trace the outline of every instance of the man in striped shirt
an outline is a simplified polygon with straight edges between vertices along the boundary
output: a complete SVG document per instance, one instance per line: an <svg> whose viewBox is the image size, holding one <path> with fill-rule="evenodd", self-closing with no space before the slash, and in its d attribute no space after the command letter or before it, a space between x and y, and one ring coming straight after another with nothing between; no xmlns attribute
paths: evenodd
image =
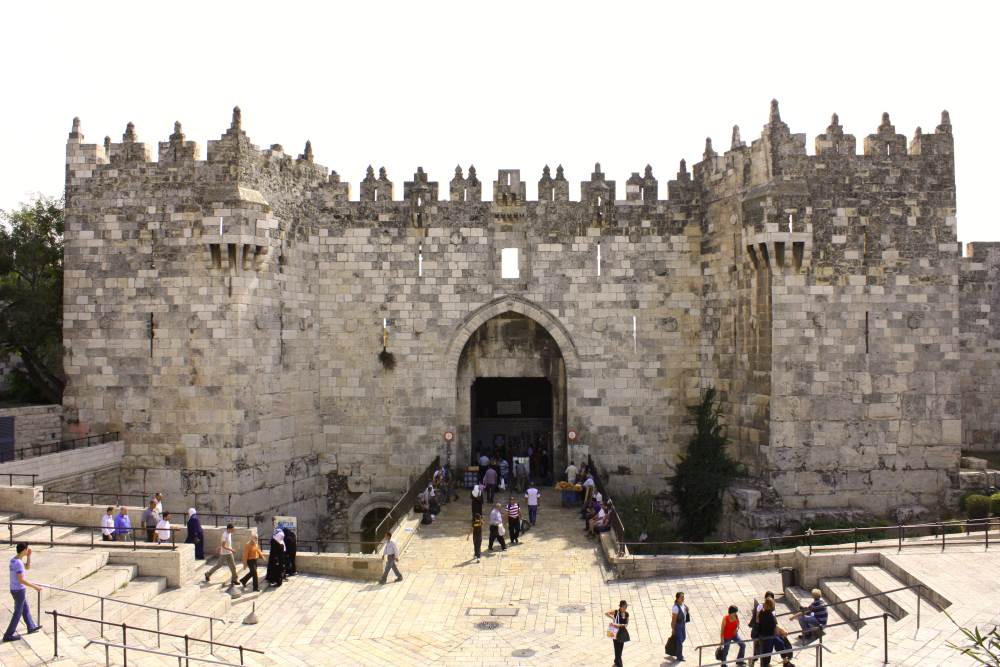
<svg viewBox="0 0 1000 667"><path fill-rule="evenodd" d="M820 589L813 589L811 593L814 601L807 607L803 607L800 611L792 616L793 619L797 618L803 633L801 637L802 641L808 641L820 636L824 633L823 629L828 621L828 617L827 604L822 599L822 593Z"/></svg>
<svg viewBox="0 0 1000 667"><path fill-rule="evenodd" d="M505 508L508 519L508 526L511 544L519 544L520 523L521 521L520 508L514 496L511 496L508 503Z"/></svg>

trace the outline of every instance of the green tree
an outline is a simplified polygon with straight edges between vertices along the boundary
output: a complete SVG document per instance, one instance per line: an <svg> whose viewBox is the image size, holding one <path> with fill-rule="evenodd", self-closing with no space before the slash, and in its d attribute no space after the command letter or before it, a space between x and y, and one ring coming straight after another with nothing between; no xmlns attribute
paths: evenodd
<svg viewBox="0 0 1000 667"><path fill-rule="evenodd" d="M9 391L19 394L15 398L56 403L61 403L65 382L62 364L62 320L64 215L61 201L40 197L32 203L23 205L17 211L0 211L0 356L18 355L23 366L15 370Z"/></svg>
<svg viewBox="0 0 1000 667"><path fill-rule="evenodd" d="M695 426L695 433L676 467L675 475L669 480L672 484L672 494L680 515L679 531L684 538L693 541L701 541L714 532L722 516L723 494L735 478L742 475L741 466L727 454L726 448L728 440L724 427L719 420L721 405L717 403L715 389L710 387L704 393L699 404L687 408L690 415L690 420Z"/></svg>

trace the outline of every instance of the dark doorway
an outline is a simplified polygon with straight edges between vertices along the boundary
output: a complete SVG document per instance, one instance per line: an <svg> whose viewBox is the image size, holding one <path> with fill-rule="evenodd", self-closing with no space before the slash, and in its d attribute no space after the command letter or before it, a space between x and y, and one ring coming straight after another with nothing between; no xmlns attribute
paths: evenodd
<svg viewBox="0 0 1000 667"><path fill-rule="evenodd" d="M362 547L361 549L363 553L372 553L384 535L376 535L375 530L389 512L389 508L377 508L368 512L363 518L361 524L362 534L361 532Z"/></svg>
<svg viewBox="0 0 1000 667"><path fill-rule="evenodd" d="M546 378L530 377L515 378L479 377L473 383L471 389L471 429L472 435L470 463L475 466L482 454L492 458L504 458L513 466L513 457L529 457L530 476L538 480L550 479L552 463L553 404L554 400L552 383Z"/></svg>

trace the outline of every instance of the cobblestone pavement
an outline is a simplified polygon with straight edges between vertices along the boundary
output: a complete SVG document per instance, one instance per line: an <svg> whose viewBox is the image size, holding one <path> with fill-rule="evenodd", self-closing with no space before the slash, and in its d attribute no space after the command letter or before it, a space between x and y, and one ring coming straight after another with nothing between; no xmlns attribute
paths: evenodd
<svg viewBox="0 0 1000 667"><path fill-rule="evenodd" d="M237 600L234 614L244 614L256 598L260 625L239 627L227 633L225 641L242 641L265 650L281 664L318 665L595 665L612 663L613 653L603 614L621 599L629 600L631 641L625 649L626 663L648 665L673 664L664 659L663 646L669 631L669 609L675 590L685 590L692 608L693 621L687 647L714 641L721 612L730 602L744 606L767 589L779 590L780 577L773 573L657 580L612 582L594 542L583 535L583 525L575 511L556 507L551 493L543 499L537 526L505 551L485 551L480 563L472 561L472 543L467 539L469 507L464 499L446 506L434 525L422 526L399 561L404 581L383 586L300 575L281 588Z"/></svg>

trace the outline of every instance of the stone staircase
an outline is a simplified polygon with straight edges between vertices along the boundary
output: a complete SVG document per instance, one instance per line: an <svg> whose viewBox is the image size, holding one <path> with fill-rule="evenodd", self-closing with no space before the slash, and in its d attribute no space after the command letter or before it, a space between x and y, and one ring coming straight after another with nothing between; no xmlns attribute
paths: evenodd
<svg viewBox="0 0 1000 667"><path fill-rule="evenodd" d="M102 606L104 621L128 624L128 646L151 648L174 654L183 653L184 639L161 637L158 649L156 634L133 631L132 627L157 629L157 615L161 631L205 639L210 637L209 620L167 612L175 610L223 619L229 623L238 623L248 609L240 609L239 618L231 618L231 599L225 588L228 572L217 572L213 584L205 584L204 574L210 564L200 560L179 587L168 588L165 576L139 576L137 565L109 564L109 550L90 547L90 532L86 529L54 527L47 520L27 518L0 510L0 523L14 521L24 525L11 526L6 537L33 544L32 569L27 573L30 581L91 595L81 595L53 590L44 590L39 611L35 592L29 590L29 602L35 621L42 625L42 631L29 635L21 628L22 640L0 644L0 665L7 667L25 667L29 665L96 666L105 664L105 648L94 644L87 648L87 640L101 638L101 624L66 618L59 618L59 658L53 658L53 615L44 613L54 611L99 620ZM176 666L177 659L130 650L128 657L129 665ZM239 654L235 650L217 649L213 659L239 664ZM191 656L211 657L208 645L193 641L189 643ZM248 665L275 665L268 657L247 653L244 662ZM105 641L121 643L121 630L112 626L104 626ZM6 622L12 604L8 595L0 598L0 613ZM214 639L224 641L225 624L214 622ZM110 649L111 664L120 664L122 658L120 649ZM50 539L62 542L79 542L81 546L65 545L47 546ZM159 615L155 609L117 603L135 603L161 608ZM13 556L13 549L4 546L4 558Z"/></svg>
<svg viewBox="0 0 1000 667"><path fill-rule="evenodd" d="M829 625L844 622L848 624L827 629L824 641L839 639L848 639L869 625L881 626L881 620L873 619L866 622L860 619L889 614L890 628L907 618L917 614L918 596L916 589L895 590L920 583L889 561L876 564L851 566L847 577L829 577L820 579L818 586L828 604ZM929 616L939 613L951 603L930 588L926 587L919 592L919 602L921 613ZM785 602L790 611L797 611L800 606L808 606L812 601L811 592L801 587L790 587L785 590ZM786 629L797 624L793 621L786 621ZM875 596L860 600L854 600L866 596Z"/></svg>

